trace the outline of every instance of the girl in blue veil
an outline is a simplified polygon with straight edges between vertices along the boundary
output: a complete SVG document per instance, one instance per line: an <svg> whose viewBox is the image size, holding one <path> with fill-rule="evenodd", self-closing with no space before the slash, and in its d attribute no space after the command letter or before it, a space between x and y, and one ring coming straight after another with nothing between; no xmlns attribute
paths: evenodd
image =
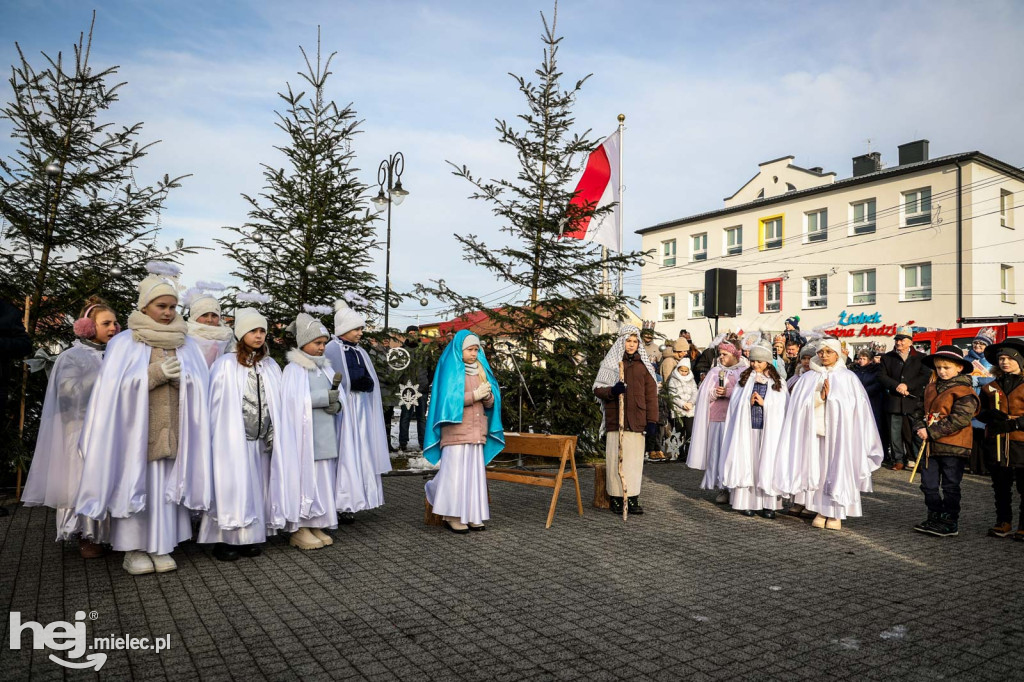
<svg viewBox="0 0 1024 682"><path fill-rule="evenodd" d="M424 444L424 457L433 464L441 463L437 475L425 484L426 497L435 514L442 515L447 528L456 533L485 530L484 522L489 519L485 466L504 448L500 390L488 362L480 348L480 339L466 329L458 332L442 353L434 376Z"/></svg>

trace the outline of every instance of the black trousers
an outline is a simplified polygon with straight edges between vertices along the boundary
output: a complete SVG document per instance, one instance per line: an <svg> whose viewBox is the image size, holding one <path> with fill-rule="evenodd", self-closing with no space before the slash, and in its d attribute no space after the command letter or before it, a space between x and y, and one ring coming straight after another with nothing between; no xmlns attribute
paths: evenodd
<svg viewBox="0 0 1024 682"><path fill-rule="evenodd" d="M930 512L949 514L955 520L959 518L961 503L961 483L967 460L966 458L948 455L935 455L928 457L926 467L924 460L919 470L921 477L921 484L920 488L924 494L927 507Z"/></svg>
<svg viewBox="0 0 1024 682"><path fill-rule="evenodd" d="M421 448L423 447L424 434L425 430L427 405L427 396L425 390L420 397L416 406L412 408L402 407L401 409L399 429L399 444L403 447L407 445L409 441L409 428L412 417L415 414L417 428L417 439Z"/></svg>
<svg viewBox="0 0 1024 682"><path fill-rule="evenodd" d="M383 407L383 416L385 428L385 431L390 448L391 426L394 415L395 407L393 406Z"/></svg>
<svg viewBox="0 0 1024 682"><path fill-rule="evenodd" d="M992 481L992 485L995 495L995 502L997 518L997 523L1012 523L1013 517L1012 505L1014 483L1021 500L1018 518L1018 528L1024 528L1024 468L1003 466L988 461Z"/></svg>

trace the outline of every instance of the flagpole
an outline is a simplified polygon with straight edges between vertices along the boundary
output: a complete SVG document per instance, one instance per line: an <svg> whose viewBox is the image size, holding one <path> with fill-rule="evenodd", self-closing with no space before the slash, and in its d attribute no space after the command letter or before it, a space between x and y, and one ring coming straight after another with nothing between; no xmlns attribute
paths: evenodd
<svg viewBox="0 0 1024 682"><path fill-rule="evenodd" d="M618 177L619 179L619 243L624 252L623 233L624 216L623 201L623 177L622 173L623 159L623 135L625 115L620 113L617 118L618 122L619 142L619 157L618 161L619 169ZM618 268L618 292L621 297L623 291L623 269L621 265Z"/></svg>
<svg viewBox="0 0 1024 682"><path fill-rule="evenodd" d="M603 296L607 296L609 291L608 262L608 251L607 247L603 246L601 248L602 270L602 282L601 293ZM605 334L607 330L607 320L605 316L600 317L600 334Z"/></svg>

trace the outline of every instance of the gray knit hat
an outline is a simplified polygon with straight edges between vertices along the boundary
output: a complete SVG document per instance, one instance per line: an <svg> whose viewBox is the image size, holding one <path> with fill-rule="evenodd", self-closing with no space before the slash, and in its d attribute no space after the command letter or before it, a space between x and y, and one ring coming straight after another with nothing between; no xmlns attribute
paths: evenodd
<svg viewBox="0 0 1024 682"><path fill-rule="evenodd" d="M297 347L300 349L309 343L321 337L330 339L330 334L320 320L304 312L298 314L294 322L289 325L286 330L296 338Z"/></svg>
<svg viewBox="0 0 1024 682"><path fill-rule="evenodd" d="M773 358L773 350L770 348L765 346L761 343L757 343L750 348L748 352L750 361L772 362Z"/></svg>

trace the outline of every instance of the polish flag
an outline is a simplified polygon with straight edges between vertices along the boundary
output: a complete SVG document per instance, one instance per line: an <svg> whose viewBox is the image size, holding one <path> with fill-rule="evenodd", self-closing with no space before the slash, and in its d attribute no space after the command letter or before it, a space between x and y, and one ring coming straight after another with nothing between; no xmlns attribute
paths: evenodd
<svg viewBox="0 0 1024 682"><path fill-rule="evenodd" d="M597 216L586 216L575 221L564 233L564 237L595 242L614 251L621 252L621 210L619 153L620 149L620 133L618 130L607 138L590 154L583 174L576 188L576 196L569 202L583 210L602 208L614 202L613 211Z"/></svg>

